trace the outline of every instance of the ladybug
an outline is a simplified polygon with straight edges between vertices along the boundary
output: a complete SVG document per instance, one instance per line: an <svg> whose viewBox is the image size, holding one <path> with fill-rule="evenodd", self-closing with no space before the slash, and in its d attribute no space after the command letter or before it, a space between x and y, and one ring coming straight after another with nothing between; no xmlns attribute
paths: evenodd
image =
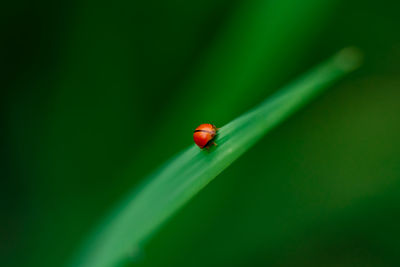
<svg viewBox="0 0 400 267"><path fill-rule="evenodd" d="M201 149L205 148L209 149L212 145L216 145L217 144L213 141L217 133L218 128L212 124L200 124L195 130L193 135L194 141L198 147L199 146Z"/></svg>

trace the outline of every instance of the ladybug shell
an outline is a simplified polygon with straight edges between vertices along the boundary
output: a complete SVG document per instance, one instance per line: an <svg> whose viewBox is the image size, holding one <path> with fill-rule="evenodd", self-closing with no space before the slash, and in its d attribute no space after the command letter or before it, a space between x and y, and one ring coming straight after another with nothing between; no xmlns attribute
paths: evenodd
<svg viewBox="0 0 400 267"><path fill-rule="evenodd" d="M204 148L208 146L211 143L215 136L217 130L215 126L211 124L202 124L196 128L193 135L194 141L200 148Z"/></svg>

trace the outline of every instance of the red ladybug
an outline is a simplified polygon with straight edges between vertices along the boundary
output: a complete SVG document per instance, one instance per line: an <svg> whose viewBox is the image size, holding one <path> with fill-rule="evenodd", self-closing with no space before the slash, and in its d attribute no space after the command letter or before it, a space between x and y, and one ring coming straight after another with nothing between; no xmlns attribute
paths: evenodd
<svg viewBox="0 0 400 267"><path fill-rule="evenodd" d="M217 132L217 128L214 125L210 124L202 124L196 128L193 135L194 141L201 149L205 148L209 149L210 146L215 145L217 144L213 141L215 137Z"/></svg>

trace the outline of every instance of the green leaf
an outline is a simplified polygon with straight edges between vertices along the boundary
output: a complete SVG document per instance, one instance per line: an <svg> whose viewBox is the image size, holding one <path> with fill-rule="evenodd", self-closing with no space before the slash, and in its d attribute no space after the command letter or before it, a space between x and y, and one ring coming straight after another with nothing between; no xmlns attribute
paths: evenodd
<svg viewBox="0 0 400 267"><path fill-rule="evenodd" d="M74 261L72 266L105 267L118 265L130 258L134 260L142 247L162 224L166 222L173 214L235 160L240 156L270 130L321 92L330 84L356 68L360 62L359 54L356 49L346 48L287 87L279 91L252 110L219 129L216 141L218 145L209 151L201 150L194 144L172 159L147 179L140 187L135 189L107 218L92 236Z"/></svg>

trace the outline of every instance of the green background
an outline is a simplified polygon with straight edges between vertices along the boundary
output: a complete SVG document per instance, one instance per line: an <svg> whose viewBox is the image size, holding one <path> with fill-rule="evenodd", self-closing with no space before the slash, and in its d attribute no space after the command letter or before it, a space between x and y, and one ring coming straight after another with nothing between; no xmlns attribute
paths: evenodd
<svg viewBox="0 0 400 267"><path fill-rule="evenodd" d="M69 260L88 233L123 196L166 160L192 143L192 131L200 123L211 122L219 126L224 125L311 67L345 46L355 45L363 51L365 58L362 68L335 85L331 90L276 129L220 175L163 227L138 257L125 266L399 266L400 236L400 43L399 1L290 0L116 1L106 3L88 0L63 2L22 0L3 4L0 18L2 38L0 54L1 80L0 105L2 118L1 137L1 185L0 255L2 266L61 266Z"/></svg>

